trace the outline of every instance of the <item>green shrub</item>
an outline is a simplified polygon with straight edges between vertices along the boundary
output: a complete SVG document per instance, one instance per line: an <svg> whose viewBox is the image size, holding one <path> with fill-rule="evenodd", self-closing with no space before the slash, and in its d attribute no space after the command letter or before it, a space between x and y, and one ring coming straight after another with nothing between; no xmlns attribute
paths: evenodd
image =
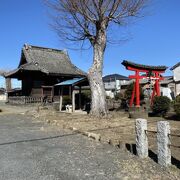
<svg viewBox="0 0 180 180"><path fill-rule="evenodd" d="M89 90L82 90L81 99L82 103L92 102L91 101L91 91Z"/></svg>
<svg viewBox="0 0 180 180"><path fill-rule="evenodd" d="M180 117L180 95L178 95L175 100L174 103L174 109L178 117Z"/></svg>
<svg viewBox="0 0 180 180"><path fill-rule="evenodd" d="M64 95L63 98L63 105L72 104L72 101L70 96L68 95Z"/></svg>
<svg viewBox="0 0 180 180"><path fill-rule="evenodd" d="M119 100L123 99L124 95L123 97L123 93L118 92L118 94L117 92L114 98L115 100Z"/></svg>
<svg viewBox="0 0 180 180"><path fill-rule="evenodd" d="M153 114L154 113L158 115L164 116L168 111L170 108L170 103L171 103L170 99L166 96L155 96L154 99L152 107Z"/></svg>
<svg viewBox="0 0 180 180"><path fill-rule="evenodd" d="M81 95L81 107L78 106L80 105L79 100L80 100L79 93L75 95L75 103L77 108L84 108L84 107L86 104L91 102L91 94L90 90L82 90Z"/></svg>
<svg viewBox="0 0 180 180"><path fill-rule="evenodd" d="M106 95L106 99L111 99L111 97Z"/></svg>

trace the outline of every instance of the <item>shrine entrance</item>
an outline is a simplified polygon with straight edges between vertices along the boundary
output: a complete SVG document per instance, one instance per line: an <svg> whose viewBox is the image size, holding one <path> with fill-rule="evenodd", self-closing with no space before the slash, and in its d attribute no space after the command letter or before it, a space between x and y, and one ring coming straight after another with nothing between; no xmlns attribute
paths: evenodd
<svg viewBox="0 0 180 180"><path fill-rule="evenodd" d="M161 74L162 73L164 73L167 68L166 66L152 66L139 64L124 60L122 63L126 68L127 70L134 71L135 73L134 75L130 75L129 78L134 79L135 79L135 81L131 97L129 105L131 108L134 102L135 96L136 98L135 105L136 107L140 107L140 80L143 79L148 79L149 81L154 80L153 90L150 101L152 106L153 102L154 96L159 96L161 95L160 90L160 86L159 82L164 79ZM142 75L140 74L143 73Z"/></svg>

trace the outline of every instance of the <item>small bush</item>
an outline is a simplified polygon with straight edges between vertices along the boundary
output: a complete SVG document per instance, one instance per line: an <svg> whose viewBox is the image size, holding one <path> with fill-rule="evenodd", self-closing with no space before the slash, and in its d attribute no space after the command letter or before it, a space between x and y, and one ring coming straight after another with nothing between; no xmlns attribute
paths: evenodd
<svg viewBox="0 0 180 180"><path fill-rule="evenodd" d="M174 109L178 117L180 117L180 95L178 95L175 100L174 103Z"/></svg>
<svg viewBox="0 0 180 180"><path fill-rule="evenodd" d="M69 95L65 95L64 97L63 95L63 105L72 104L72 101L70 96Z"/></svg>
<svg viewBox="0 0 180 180"><path fill-rule="evenodd" d="M166 114L170 108L170 103L171 103L170 99L166 96L156 96L155 98L154 96L153 107L152 105L152 110L154 114L163 116L166 115Z"/></svg>
<svg viewBox="0 0 180 180"><path fill-rule="evenodd" d="M0 109L0 112L2 112L2 109Z"/></svg>
<svg viewBox="0 0 180 180"><path fill-rule="evenodd" d="M116 100L120 100L124 98L124 97L123 93L118 92L118 94L117 92L114 98Z"/></svg>
<svg viewBox="0 0 180 180"><path fill-rule="evenodd" d="M106 96L106 99L111 99L111 97L110 96Z"/></svg>

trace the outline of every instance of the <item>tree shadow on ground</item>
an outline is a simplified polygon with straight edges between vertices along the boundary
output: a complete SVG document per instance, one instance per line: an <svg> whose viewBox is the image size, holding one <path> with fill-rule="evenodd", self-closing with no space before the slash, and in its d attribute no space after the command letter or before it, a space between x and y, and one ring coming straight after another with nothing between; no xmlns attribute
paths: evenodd
<svg viewBox="0 0 180 180"><path fill-rule="evenodd" d="M126 150L135 155L137 155L136 146L135 144L129 144L127 143L125 144ZM157 154L150 149L148 150L149 158L151 159L155 162L158 163L158 159ZM180 168L180 160L176 159L175 157L171 156L171 161L172 165L176 166L179 170Z"/></svg>

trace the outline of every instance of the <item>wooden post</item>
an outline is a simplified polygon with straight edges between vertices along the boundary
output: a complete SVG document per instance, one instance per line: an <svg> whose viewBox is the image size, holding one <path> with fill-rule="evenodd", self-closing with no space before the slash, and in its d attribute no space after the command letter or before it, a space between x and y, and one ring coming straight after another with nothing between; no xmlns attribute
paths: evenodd
<svg viewBox="0 0 180 180"><path fill-rule="evenodd" d="M71 88L72 92L72 112L75 112L75 92L73 87Z"/></svg>
<svg viewBox="0 0 180 180"><path fill-rule="evenodd" d="M60 98L59 111L62 111L62 107L63 97L63 87L61 87L60 90Z"/></svg>
<svg viewBox="0 0 180 180"><path fill-rule="evenodd" d="M140 93L139 80L139 71L136 71L136 83L135 81L136 91L135 89L136 93L136 107L140 107Z"/></svg>
<svg viewBox="0 0 180 180"><path fill-rule="evenodd" d="M70 86L69 87L69 97L72 98L72 88L74 87Z"/></svg>
<svg viewBox="0 0 180 180"><path fill-rule="evenodd" d="M156 95L159 96L160 96L160 92L159 81L159 73L156 72L155 74L155 78L157 78L156 81L155 86L156 88L155 87L156 91Z"/></svg>
<svg viewBox="0 0 180 180"><path fill-rule="evenodd" d="M81 111L81 85L79 88L79 108Z"/></svg>
<svg viewBox="0 0 180 180"><path fill-rule="evenodd" d="M54 86L52 86L51 95L51 100L53 103L54 95Z"/></svg>
<svg viewBox="0 0 180 180"><path fill-rule="evenodd" d="M6 92L10 91L12 89L11 78L5 78L6 84Z"/></svg>

